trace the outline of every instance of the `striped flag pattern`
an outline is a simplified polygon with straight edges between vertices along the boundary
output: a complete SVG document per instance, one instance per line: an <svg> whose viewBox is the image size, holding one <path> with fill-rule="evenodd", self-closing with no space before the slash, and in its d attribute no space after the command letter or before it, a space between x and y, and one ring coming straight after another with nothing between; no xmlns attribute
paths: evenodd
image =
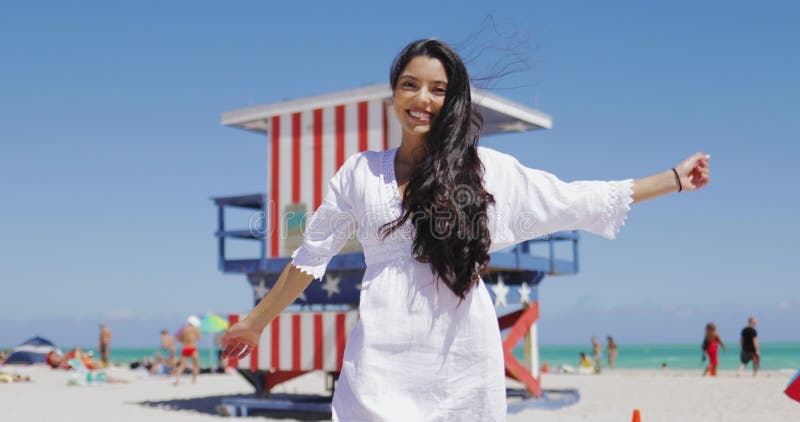
<svg viewBox="0 0 800 422"><path fill-rule="evenodd" d="M231 361L230 366L254 371L261 370L284 370L288 371L311 370L340 371L347 336L357 322L358 312L354 310L346 312L284 312L274 319L264 330L258 346L244 359ZM230 314L229 319L231 326L245 315Z"/></svg>
<svg viewBox="0 0 800 422"><path fill-rule="evenodd" d="M290 252L281 241L282 236L274 235L280 227L282 214L291 204L304 204L307 213L317 209L323 198L329 180L350 155L366 150L380 151L399 145L401 130L390 105L382 99L376 99L273 116L269 118L268 127L270 141L269 197L270 201L269 224L273 231L268 244L268 256L273 257L289 256Z"/></svg>

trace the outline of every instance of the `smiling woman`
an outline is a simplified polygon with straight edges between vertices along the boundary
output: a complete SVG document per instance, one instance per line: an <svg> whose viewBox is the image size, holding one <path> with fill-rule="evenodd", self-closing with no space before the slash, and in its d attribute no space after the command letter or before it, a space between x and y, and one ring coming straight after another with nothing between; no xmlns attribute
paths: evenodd
<svg viewBox="0 0 800 422"><path fill-rule="evenodd" d="M431 121L440 111L444 103L447 85L447 77L444 67L439 60L425 56L415 56L408 64L396 83L394 91L394 97L393 101L397 111L397 116L404 130L415 135L421 139L429 132Z"/></svg>
<svg viewBox="0 0 800 422"><path fill-rule="evenodd" d="M670 170L639 180L563 182L552 174L523 166L512 156L478 146L483 120L473 107L468 74L461 59L448 45L436 40L418 40L408 45L393 62L390 77L393 105L402 129L401 146L387 151L364 151L348 158L329 183L324 201L308 221L302 243L269 293L246 318L231 327L223 339L224 356L244 356L258 344L264 327L301 294L313 279L322 279L330 260L354 234L362 245L367 266L361 285L358 321L348 337L333 403L333 420L356 421L390 420L427 421L504 421L506 412L505 367L495 307L480 276L492 252L557 231L581 229L613 239L622 226L631 203L678 191L696 190L708 183L708 157L699 152Z"/></svg>
<svg viewBox="0 0 800 422"><path fill-rule="evenodd" d="M445 44L436 40L421 40L408 45L393 63L390 78L395 112L403 130L403 139L395 159L395 177L402 200L403 215L382 228L382 235L388 235L410 220L416 232L413 244L413 255L422 262L430 262L432 269L439 279L461 298L478 282L480 273L488 263L490 238L485 216L489 205L495 200L484 188L482 164L478 156L477 144L483 121L477 111L472 105L469 78L466 69L457 54ZM464 194L457 198L453 193L458 191Z"/></svg>

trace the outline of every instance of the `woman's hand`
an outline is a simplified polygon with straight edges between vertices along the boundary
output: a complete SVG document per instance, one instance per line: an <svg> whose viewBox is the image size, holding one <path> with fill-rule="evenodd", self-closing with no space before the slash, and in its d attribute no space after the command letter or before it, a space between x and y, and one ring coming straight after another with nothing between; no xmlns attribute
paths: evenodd
<svg viewBox="0 0 800 422"><path fill-rule="evenodd" d="M710 173L708 161L711 157L701 152L698 152L693 155L682 162L674 168L678 174L683 191L690 191L697 190L707 185L710 180Z"/></svg>
<svg viewBox="0 0 800 422"><path fill-rule="evenodd" d="M258 345L264 327L258 327L246 318L231 326L221 339L221 347L223 348L222 359L233 357L240 359L243 358Z"/></svg>

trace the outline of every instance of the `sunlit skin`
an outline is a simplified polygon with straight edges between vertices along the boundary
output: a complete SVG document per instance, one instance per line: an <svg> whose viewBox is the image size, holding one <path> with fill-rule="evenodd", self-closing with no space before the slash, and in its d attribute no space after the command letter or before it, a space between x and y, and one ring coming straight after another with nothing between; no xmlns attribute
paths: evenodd
<svg viewBox="0 0 800 422"><path fill-rule="evenodd" d="M417 56L410 61L400 75L392 97L395 113L402 128L402 141L395 160L395 175L401 194L416 164L425 155L424 142L432 121L438 114L444 104L447 85L448 80L445 69L441 62L437 59L426 56Z"/></svg>
<svg viewBox="0 0 800 422"><path fill-rule="evenodd" d="M431 124L444 104L448 79L443 65L439 60L425 56L417 56L410 61L401 73L392 95L395 112L402 128L402 141L395 158L395 175L401 196L411 175L425 153L425 137L430 130ZM236 357L243 358L257 345L264 327L289 305L294 302L312 281L313 277L288 264L268 294L250 313L246 318L233 325L222 338L223 358ZM709 162L710 156L698 151L675 166L678 176L670 169L654 175L634 180L633 187L633 204L678 191L680 182L683 192L697 190L707 185L710 180Z"/></svg>

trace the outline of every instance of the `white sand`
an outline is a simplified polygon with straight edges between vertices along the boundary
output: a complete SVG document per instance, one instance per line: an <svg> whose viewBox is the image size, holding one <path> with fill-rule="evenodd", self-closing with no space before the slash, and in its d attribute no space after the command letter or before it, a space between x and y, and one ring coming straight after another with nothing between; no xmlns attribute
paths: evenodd
<svg viewBox="0 0 800 422"><path fill-rule="evenodd" d="M702 377L698 371L618 371L607 371L597 376L561 375L547 374L543 380L544 389L577 388L582 398L577 404L554 411L530 410L520 414L510 414L508 420L517 422L530 421L564 422L568 421L617 422L631 422L634 408L640 410L642 422L683 422L694 421L757 422L800 421L800 404L788 398L783 392L794 372L763 371L754 379L750 371L738 379L734 372L721 372L716 378Z"/></svg>
<svg viewBox="0 0 800 422"><path fill-rule="evenodd" d="M598 376L546 374L543 383L545 389L578 388L582 398L577 404L557 410L528 409L521 413L509 414L509 421L601 421L630 422L634 408L640 409L643 422L672 421L763 421L767 422L800 420L800 404L789 399L782 392L792 374L788 372L763 372L755 379L748 375L737 379L733 373L725 372L716 378L702 378L696 372L680 371L608 371ZM67 386L68 372L39 368L23 368L5 367L0 370L29 374L33 379L32 383L0 384L0 421L82 421L144 421L148 422L222 420L214 411L223 396L250 394L253 388L237 374L221 375L202 375L197 385L192 385L188 377L176 388L165 377L140 379L135 373L121 369L113 369L110 375L130 380L130 384L122 384L81 387ZM323 393L323 376L318 373L312 373L277 387L277 392Z"/></svg>

